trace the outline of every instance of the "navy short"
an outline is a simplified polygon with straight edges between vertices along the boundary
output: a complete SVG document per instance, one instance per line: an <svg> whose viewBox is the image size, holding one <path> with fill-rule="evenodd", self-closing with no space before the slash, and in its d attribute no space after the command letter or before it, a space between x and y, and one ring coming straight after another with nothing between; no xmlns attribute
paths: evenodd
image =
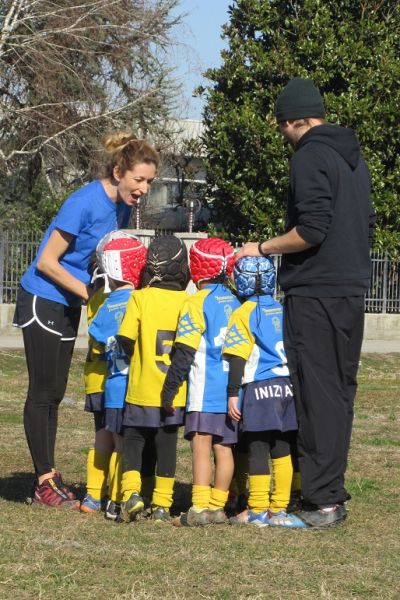
<svg viewBox="0 0 400 600"><path fill-rule="evenodd" d="M105 419L104 396L104 392L98 392L96 393L86 395L85 400L84 411L93 413L94 418L95 432L105 428Z"/></svg>
<svg viewBox="0 0 400 600"><path fill-rule="evenodd" d="M60 303L33 295L25 290L20 286L18 290L16 305L13 321L13 325L17 327L24 328L35 322L43 329L60 337L62 341L70 341L76 339L81 312L81 307L70 307Z"/></svg>
<svg viewBox="0 0 400 600"><path fill-rule="evenodd" d="M87 412L97 412L104 411L104 392L98 392L91 394L86 394L84 410Z"/></svg>
<svg viewBox="0 0 400 600"><path fill-rule="evenodd" d="M111 433L115 433L121 435L122 435L123 422L124 410L123 408L105 408L105 424L104 428Z"/></svg>
<svg viewBox="0 0 400 600"><path fill-rule="evenodd" d="M298 429L293 390L292 384L289 377L279 377L253 382L244 386L243 393L242 413L243 427L243 431L267 431L276 430L284 432Z"/></svg>
<svg viewBox="0 0 400 600"><path fill-rule="evenodd" d="M157 428L183 424L185 416L185 411L184 407L177 407L174 414L170 414L163 409L158 407L153 407L141 406L129 403L126 403L124 411L123 425L129 427L142 427Z"/></svg>
<svg viewBox="0 0 400 600"><path fill-rule="evenodd" d="M228 445L235 444L238 439L238 423L230 419L226 413L214 413L193 411L186 413L185 426L184 438L190 440L194 433L202 433L212 435L212 444L224 444Z"/></svg>

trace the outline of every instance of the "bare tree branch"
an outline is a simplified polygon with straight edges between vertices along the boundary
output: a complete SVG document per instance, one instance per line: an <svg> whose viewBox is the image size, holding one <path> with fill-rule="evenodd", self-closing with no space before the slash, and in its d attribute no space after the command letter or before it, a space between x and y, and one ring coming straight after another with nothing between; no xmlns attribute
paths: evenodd
<svg viewBox="0 0 400 600"><path fill-rule="evenodd" d="M109 127L133 129L155 134L170 113L179 89L169 66L169 49L174 42L173 35L180 18L173 13L180 0L2 0L0 14L0 182L3 173L22 178L29 171L29 185L24 186L24 194L44 171L56 189L64 180L90 176L99 139Z"/></svg>
<svg viewBox="0 0 400 600"><path fill-rule="evenodd" d="M23 148L20 150L12 150L7 156L3 155L0 148L0 154L5 161L8 161L16 155L32 155L36 153L41 152L44 147L52 142L59 137L66 134L70 131L92 121L103 119L107 119L135 105L146 101L147 97L154 94L160 90L152 90L152 91L142 95L141 97L119 108L97 115L90 116L63 128L56 133L42 141L31 150L24 150L24 148L30 144L37 142L40 136L38 136L27 141Z"/></svg>

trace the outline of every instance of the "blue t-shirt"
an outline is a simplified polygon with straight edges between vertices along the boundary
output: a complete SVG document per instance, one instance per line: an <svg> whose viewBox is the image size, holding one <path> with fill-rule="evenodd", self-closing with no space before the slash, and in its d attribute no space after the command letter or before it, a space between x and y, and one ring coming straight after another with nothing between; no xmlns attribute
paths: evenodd
<svg viewBox="0 0 400 600"><path fill-rule="evenodd" d="M115 290L109 294L93 319L89 328L89 335L98 343L104 345L107 364L108 373L105 385L105 408L123 408L126 394L128 379L129 359L116 339L117 334L126 311L126 306L133 290L126 288L127 289Z"/></svg>
<svg viewBox="0 0 400 600"><path fill-rule="evenodd" d="M195 411L217 413L225 413L227 409L227 391L229 364L222 358L222 348L229 319L232 313L240 304L237 298L223 284L209 284L188 299L181 310L175 341L187 345L196 350L194 360L189 373L186 412Z"/></svg>
<svg viewBox="0 0 400 600"><path fill-rule="evenodd" d="M69 273L87 285L90 281L91 276L89 270L91 256L101 238L111 231L128 226L131 212L131 208L123 202L113 202L106 193L101 182L96 180L77 190L64 202L45 234L35 259L21 279L21 284L24 289L34 295L70 306L78 306L83 302L80 298L57 285L36 268L38 260L53 230L58 229L74 236L73 240L59 262Z"/></svg>

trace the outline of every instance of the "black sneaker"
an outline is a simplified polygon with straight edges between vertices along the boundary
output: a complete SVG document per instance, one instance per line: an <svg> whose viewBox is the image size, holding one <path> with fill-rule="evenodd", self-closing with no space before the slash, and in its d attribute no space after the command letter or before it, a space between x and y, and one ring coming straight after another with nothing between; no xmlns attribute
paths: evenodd
<svg viewBox="0 0 400 600"><path fill-rule="evenodd" d="M346 507L342 504L337 504L333 505L320 508L316 507L315 509L307 510L301 510L295 514L310 528L321 529L334 527L343 523L347 516Z"/></svg>
<svg viewBox="0 0 400 600"><path fill-rule="evenodd" d="M111 500L108 500L105 511L105 518L111 520L115 521L119 520L120 515L121 511L121 507L120 503L115 502Z"/></svg>
<svg viewBox="0 0 400 600"><path fill-rule="evenodd" d="M120 515L125 522L129 522L135 520L137 515L142 512L144 507L144 503L142 498L137 492L133 492L129 497L127 501L121 504L121 513Z"/></svg>

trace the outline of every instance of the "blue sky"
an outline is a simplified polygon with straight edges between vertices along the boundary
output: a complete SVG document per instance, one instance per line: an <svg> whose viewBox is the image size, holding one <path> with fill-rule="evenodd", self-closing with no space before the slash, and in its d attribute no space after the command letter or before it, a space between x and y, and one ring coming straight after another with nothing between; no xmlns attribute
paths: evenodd
<svg viewBox="0 0 400 600"><path fill-rule="evenodd" d="M177 10L178 14L186 13L182 24L176 34L179 40L175 50L172 54L171 63L176 66L175 76L183 83L183 99L181 107L176 117L200 119L203 105L202 101L191 97L192 90L197 86L207 82L200 73L210 67L220 66L220 52L225 44L220 38L222 26L228 22L228 6L233 4L233 0L181 0Z"/></svg>

